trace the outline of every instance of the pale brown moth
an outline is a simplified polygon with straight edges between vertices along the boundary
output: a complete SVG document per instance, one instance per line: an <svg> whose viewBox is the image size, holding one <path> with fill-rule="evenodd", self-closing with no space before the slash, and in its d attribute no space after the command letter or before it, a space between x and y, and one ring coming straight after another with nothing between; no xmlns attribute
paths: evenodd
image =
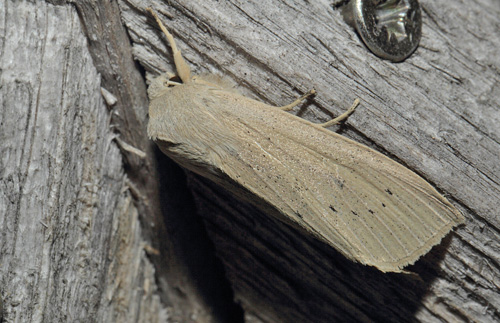
<svg viewBox="0 0 500 323"><path fill-rule="evenodd" d="M378 152L326 129L344 119L357 105L357 100L349 111L325 124L315 124L286 112L304 100L312 91L287 106L276 107L242 96L226 80L214 75L191 76L190 69L177 48L174 39L153 11L149 9L165 35L172 50L178 75L168 73L153 80L148 90L150 100L148 134L166 155L185 168L209 179L282 221L302 230L333 247L352 261L375 267L384 272L399 272L407 265L412 264L439 242L454 227L464 221L461 213L420 176ZM179 77L182 83L173 80Z"/></svg>

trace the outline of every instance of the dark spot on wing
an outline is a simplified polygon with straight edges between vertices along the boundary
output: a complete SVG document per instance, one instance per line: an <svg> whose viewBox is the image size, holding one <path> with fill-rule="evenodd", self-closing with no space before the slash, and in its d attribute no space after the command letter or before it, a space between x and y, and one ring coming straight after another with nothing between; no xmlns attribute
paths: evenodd
<svg viewBox="0 0 500 323"><path fill-rule="evenodd" d="M335 182L340 189L343 189L344 185L344 181L343 181L336 179Z"/></svg>

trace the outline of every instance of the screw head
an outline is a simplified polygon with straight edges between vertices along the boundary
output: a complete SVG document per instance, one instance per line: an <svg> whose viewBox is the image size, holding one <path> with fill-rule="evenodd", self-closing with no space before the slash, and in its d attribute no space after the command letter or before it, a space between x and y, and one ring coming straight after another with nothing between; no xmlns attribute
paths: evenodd
<svg viewBox="0 0 500 323"><path fill-rule="evenodd" d="M397 62L404 60L415 51L418 46L421 36L422 21L420 5L417 0L351 0L348 6L347 18L352 22L366 46L376 55L382 58Z"/></svg>

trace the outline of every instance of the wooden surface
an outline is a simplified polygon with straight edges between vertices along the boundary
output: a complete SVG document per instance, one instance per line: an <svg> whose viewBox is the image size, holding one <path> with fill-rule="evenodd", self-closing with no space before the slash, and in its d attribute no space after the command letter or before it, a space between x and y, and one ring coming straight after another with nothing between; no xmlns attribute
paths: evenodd
<svg viewBox="0 0 500 323"><path fill-rule="evenodd" d="M54 1L35 3L5 1L0 23L0 113L0 221L2 225L0 278L5 321L143 321L213 321L240 322L242 314L232 302L230 286L247 322L417 321L429 322L468 321L494 322L500 320L500 184L500 107L499 5L496 0L435 2L422 1L424 27L421 45L410 59L396 65L372 56L330 1L166 1L72 2ZM334 129L401 162L428 180L465 214L466 224L410 269L418 275L387 274L349 262L335 251L266 216L206 181L188 173L188 189L183 171L156 153L145 137L146 108L145 76L173 69L171 53L153 20L144 11L149 6L159 11L195 73L214 72L226 75L238 84L242 93L270 104L285 105L312 87L319 95L293 112L312 121L325 121L345 110L358 97L363 103L344 125ZM223 273L193 207L192 195L224 268ZM112 139L119 134L120 140L147 153L143 159ZM107 106L100 92L102 86L118 100Z"/></svg>
<svg viewBox="0 0 500 323"><path fill-rule="evenodd" d="M145 244L137 212L122 165L122 157L110 130L110 113L102 98L100 77L94 65L76 10L71 5L55 6L49 4L5 1L2 5L0 59L1 72L0 113L1 124L0 181L1 264L0 271L4 322L105 322L134 320L144 322L163 321L167 316L166 307L160 300L155 282L155 269L144 251Z"/></svg>
<svg viewBox="0 0 500 323"><path fill-rule="evenodd" d="M3 320L7 322L125 322L206 321L231 316L225 304L233 302L229 285L221 284L222 271L212 252L195 256L182 254L184 248L210 250L202 224L191 225L194 210L192 206L184 206L176 196L181 190L177 184L176 191L160 184L160 176L166 176L168 163L163 163L161 174L157 172L155 148L146 135L147 99L145 82L131 54L130 41L122 23L117 2L78 1L74 3L63 1L35 2L6 1L1 3L0 27L0 139L0 220L2 231L0 242L0 291L3 302ZM203 295L216 288L209 298Z"/></svg>
<svg viewBox="0 0 500 323"><path fill-rule="evenodd" d="M292 112L310 120L325 121L342 112L356 97L361 99L362 105L340 130L342 134L366 144L396 159L424 177L448 197L466 216L468 222L411 269L420 275L421 280L412 276L384 274L349 262L328 249L241 203L204 180L190 175L190 187L194 190L200 215L204 218L236 295L248 318L266 322L318 322L356 320L402 321L413 320L429 322L480 320L485 322L499 320L499 198L499 94L498 90L500 59L497 53L500 43L498 19L500 8L495 1L451 1L443 3L422 0L424 26L421 44L415 54L403 63L395 64L378 59L366 49L357 36L328 1L270 1L185 1L121 2L123 20L129 29L137 59L149 72L172 71L170 51L152 19L141 16L148 5L160 11L195 73L216 72L227 76L239 84L243 93L273 105L284 105L312 87L319 93L310 103Z"/></svg>

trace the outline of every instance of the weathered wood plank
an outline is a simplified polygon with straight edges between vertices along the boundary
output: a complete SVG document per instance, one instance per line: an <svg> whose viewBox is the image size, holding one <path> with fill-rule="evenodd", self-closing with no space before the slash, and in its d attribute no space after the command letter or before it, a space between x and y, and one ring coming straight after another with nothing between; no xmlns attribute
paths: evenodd
<svg viewBox="0 0 500 323"><path fill-rule="evenodd" d="M4 322L111 322L115 321L142 322L164 321L167 317L167 307L161 303L155 280L155 270L146 254L137 212L122 165L122 158L111 133L109 112L102 98L100 77L91 58L76 10L70 5L55 6L44 2L5 1L1 6L0 28L0 124L0 221L2 229L0 263L1 292Z"/></svg>
<svg viewBox="0 0 500 323"><path fill-rule="evenodd" d="M313 121L324 121L341 112L357 97L363 104L341 129L342 134L367 144L407 165L441 190L467 217L468 223L412 268L422 277L422 281L402 275L385 274L350 263L327 248L233 199L230 195L194 176L190 177L200 213L205 219L238 299L245 309L248 317L267 322L284 321L381 320L458 321L477 320L491 322L499 320L500 252L499 248L500 166L499 92L500 40L498 16L500 9L495 1L454 1L442 2L422 1L424 26L421 46L406 62L395 64L381 60L369 53L353 31L327 1L306 2L300 1L171 1L167 3L120 1L124 21L132 38L137 59L150 72L173 71L170 52L152 20L146 17L144 9L149 5L164 14L164 20L178 41L178 45L196 73L213 72L223 74L234 80L245 94L273 105L283 105L312 87L319 93L312 102L294 113Z"/></svg>
<svg viewBox="0 0 500 323"><path fill-rule="evenodd" d="M192 198L186 187L181 188L171 176L185 175L169 161L157 163L155 147L146 136L147 99L144 79L131 54L130 42L122 24L117 2L73 1L54 1L33 3L7 1L2 4L0 56L1 80L1 133L0 220L3 225L0 274L6 321L69 321L130 322L231 320L232 315L241 315L236 306L231 313L232 298L229 286L225 284L202 224L193 225L194 207L181 203ZM184 249L196 249L199 253L186 253Z"/></svg>

